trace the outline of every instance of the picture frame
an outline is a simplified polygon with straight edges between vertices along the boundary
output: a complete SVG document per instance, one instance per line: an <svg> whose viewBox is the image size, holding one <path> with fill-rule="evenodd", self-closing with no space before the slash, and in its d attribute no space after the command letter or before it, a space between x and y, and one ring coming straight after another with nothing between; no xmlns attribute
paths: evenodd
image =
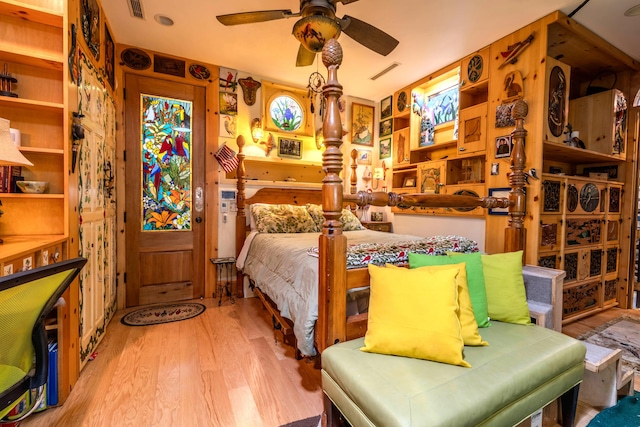
<svg viewBox="0 0 640 427"><path fill-rule="evenodd" d="M386 139L381 139L379 143L379 156L380 160L391 158L392 154L392 139L390 138L384 138Z"/></svg>
<svg viewBox="0 0 640 427"><path fill-rule="evenodd" d="M503 158L511 156L512 146L512 140L511 135L504 135L502 136L496 137L495 142L495 158Z"/></svg>
<svg viewBox="0 0 640 427"><path fill-rule="evenodd" d="M352 105L351 128L351 143L353 144L369 146L373 147L374 141L374 117L375 107L373 106L353 102Z"/></svg>
<svg viewBox="0 0 640 427"><path fill-rule="evenodd" d="M364 150L360 149L356 151L358 155L357 160L357 164L362 165L371 165L372 163L372 154L371 150Z"/></svg>
<svg viewBox="0 0 640 427"><path fill-rule="evenodd" d="M287 158L301 159L302 155L303 141L300 139L288 138L278 137L278 157Z"/></svg>
<svg viewBox="0 0 640 427"><path fill-rule="evenodd" d="M507 198L511 191L511 187L505 187L501 188L489 188L488 193L489 196L492 197ZM488 208L488 214L493 215L508 215L508 208Z"/></svg>
<svg viewBox="0 0 640 427"><path fill-rule="evenodd" d="M429 95L427 101L427 108L432 112L434 120L433 126L436 126L445 123L453 122L458 115L459 103L459 87L457 84L439 92Z"/></svg>
<svg viewBox="0 0 640 427"><path fill-rule="evenodd" d="M403 183L403 187L416 187L416 177L414 176L408 176L404 178Z"/></svg>
<svg viewBox="0 0 640 427"><path fill-rule="evenodd" d="M379 123L379 137L381 137L388 136L392 134L392 120L393 119L389 118L385 120L381 120Z"/></svg>
<svg viewBox="0 0 640 427"><path fill-rule="evenodd" d="M104 47L105 69L106 79L113 90L115 87L115 46L110 32L108 27L105 22L104 29Z"/></svg>
<svg viewBox="0 0 640 427"><path fill-rule="evenodd" d="M391 117L392 115L392 95L389 96L381 100L380 105L380 120L383 120Z"/></svg>

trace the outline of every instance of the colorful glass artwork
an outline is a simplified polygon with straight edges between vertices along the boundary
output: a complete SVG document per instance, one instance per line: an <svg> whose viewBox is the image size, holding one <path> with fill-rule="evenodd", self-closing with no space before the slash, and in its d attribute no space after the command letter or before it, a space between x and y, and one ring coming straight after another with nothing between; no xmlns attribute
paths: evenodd
<svg viewBox="0 0 640 427"><path fill-rule="evenodd" d="M287 95L276 96L271 103L269 109L271 119L278 128L284 131L295 131L303 124L304 112L299 102L292 97Z"/></svg>
<svg viewBox="0 0 640 427"><path fill-rule="evenodd" d="M142 202L142 230L149 231L164 230L191 230L192 174L191 149L192 134L191 130L192 102L168 98L160 98L149 95L141 94L141 120Z"/></svg>

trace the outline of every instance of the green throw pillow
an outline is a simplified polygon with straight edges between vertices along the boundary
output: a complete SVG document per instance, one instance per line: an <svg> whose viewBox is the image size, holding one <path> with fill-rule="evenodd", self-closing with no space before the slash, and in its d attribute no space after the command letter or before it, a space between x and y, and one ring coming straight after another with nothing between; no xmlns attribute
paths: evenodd
<svg viewBox="0 0 640 427"><path fill-rule="evenodd" d="M490 319L511 323L527 325L531 324L529 308L528 307L522 271L522 250L517 252L501 253L490 255L481 255L487 298Z"/></svg>
<svg viewBox="0 0 640 427"><path fill-rule="evenodd" d="M415 268L423 266L446 265L455 264L465 262L466 264L467 282L474 314L478 327L483 328L490 326L487 305L487 295L485 289L485 277L483 273L483 265L480 252L464 254L460 253L454 253L444 256L437 256L413 253L409 252L408 256L410 268Z"/></svg>

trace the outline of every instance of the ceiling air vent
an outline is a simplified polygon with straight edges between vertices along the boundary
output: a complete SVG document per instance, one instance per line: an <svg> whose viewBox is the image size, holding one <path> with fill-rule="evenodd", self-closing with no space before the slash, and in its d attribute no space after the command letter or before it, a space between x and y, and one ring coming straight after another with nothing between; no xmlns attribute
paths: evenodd
<svg viewBox="0 0 640 427"><path fill-rule="evenodd" d="M143 9L140 0L128 0L128 4L131 16L142 19L144 19Z"/></svg>
<svg viewBox="0 0 640 427"><path fill-rule="evenodd" d="M376 80L385 74L389 72L401 64L397 62L394 62L389 66L376 74L374 76L370 77L370 80Z"/></svg>

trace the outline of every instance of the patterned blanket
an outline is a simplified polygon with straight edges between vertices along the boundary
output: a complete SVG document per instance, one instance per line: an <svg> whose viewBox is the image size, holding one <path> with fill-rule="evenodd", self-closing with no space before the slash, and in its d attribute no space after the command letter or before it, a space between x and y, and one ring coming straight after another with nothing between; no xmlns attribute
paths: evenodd
<svg viewBox="0 0 640 427"><path fill-rule="evenodd" d="M434 236L419 240L397 242L352 244L347 247L347 269L363 268L370 263L377 265L394 264L404 264L408 263L408 252L433 255L443 255L449 252L471 253L479 250L476 242L461 236L451 235L445 236ZM308 255L318 257L318 247L313 247L307 250Z"/></svg>

